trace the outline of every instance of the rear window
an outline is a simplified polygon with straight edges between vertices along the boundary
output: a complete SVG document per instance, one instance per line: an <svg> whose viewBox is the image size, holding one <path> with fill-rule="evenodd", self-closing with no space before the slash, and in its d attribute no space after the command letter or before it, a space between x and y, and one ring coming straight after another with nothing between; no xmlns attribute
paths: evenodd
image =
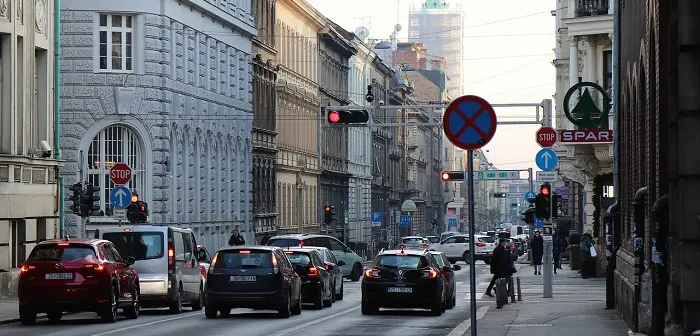
<svg viewBox="0 0 700 336"><path fill-rule="evenodd" d="M300 245L300 241L299 239L291 238L279 238L277 239L270 239L267 244L269 246L287 247L290 246L298 246Z"/></svg>
<svg viewBox="0 0 700 336"><path fill-rule="evenodd" d="M97 260L97 258L94 250L91 245L77 244L71 244L67 246L63 246L56 244L47 244L43 245L39 245L35 247L28 258L28 260L35 261L73 261L84 260L88 261Z"/></svg>
<svg viewBox="0 0 700 336"><path fill-rule="evenodd" d="M158 259L164 257L164 236L162 232L108 232L103 234L102 239L108 240L112 242L122 257L126 258L130 256L135 258L135 260L139 260Z"/></svg>
<svg viewBox="0 0 700 336"><path fill-rule="evenodd" d="M419 269L424 268L428 266L427 260L423 256L407 255L382 255L378 257L376 265L389 268L402 269Z"/></svg>
<svg viewBox="0 0 700 336"><path fill-rule="evenodd" d="M416 245L424 243L423 242L423 238L404 238L403 241L403 243L408 244L416 244Z"/></svg>
<svg viewBox="0 0 700 336"><path fill-rule="evenodd" d="M217 254L215 267L224 268L272 268L273 264L271 260L272 256L270 251L240 250L230 250L228 251L221 251Z"/></svg>
<svg viewBox="0 0 700 336"><path fill-rule="evenodd" d="M299 252L285 251L285 253L289 259L292 263L292 264L305 265L303 266L311 265L311 260L309 255L305 252Z"/></svg>
<svg viewBox="0 0 700 336"><path fill-rule="evenodd" d="M439 237L429 237L427 238L429 242L430 243L439 243L440 241Z"/></svg>
<svg viewBox="0 0 700 336"><path fill-rule="evenodd" d="M494 243L496 241L494 237L488 236L484 236L486 237L480 237L478 240L478 241L488 243Z"/></svg>

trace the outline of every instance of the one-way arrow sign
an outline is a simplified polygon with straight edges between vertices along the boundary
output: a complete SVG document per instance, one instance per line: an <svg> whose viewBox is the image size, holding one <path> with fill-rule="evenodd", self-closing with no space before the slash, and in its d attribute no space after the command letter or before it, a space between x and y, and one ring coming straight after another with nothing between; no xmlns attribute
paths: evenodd
<svg viewBox="0 0 700 336"><path fill-rule="evenodd" d="M558 164L558 158L555 152L550 148L544 148L538 152L535 159L537 166L544 171L550 171L554 169Z"/></svg>
<svg viewBox="0 0 700 336"><path fill-rule="evenodd" d="M127 207L131 202L131 198L132 194L130 190L123 186L116 186L110 193L110 202L113 207L117 209L122 209Z"/></svg>

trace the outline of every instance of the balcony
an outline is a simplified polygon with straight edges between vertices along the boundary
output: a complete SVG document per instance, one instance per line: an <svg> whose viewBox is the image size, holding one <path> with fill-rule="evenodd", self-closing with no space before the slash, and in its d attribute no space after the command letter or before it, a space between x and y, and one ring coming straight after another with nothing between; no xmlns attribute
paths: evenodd
<svg viewBox="0 0 700 336"><path fill-rule="evenodd" d="M609 14L609 0L576 0L576 8L575 6L576 13L576 17L590 16L605 15Z"/></svg>
<svg viewBox="0 0 700 336"><path fill-rule="evenodd" d="M568 0L568 12L563 20L563 22L567 28L569 36L581 36L601 34L609 34L613 33L613 18L614 8L610 6L610 0Z"/></svg>

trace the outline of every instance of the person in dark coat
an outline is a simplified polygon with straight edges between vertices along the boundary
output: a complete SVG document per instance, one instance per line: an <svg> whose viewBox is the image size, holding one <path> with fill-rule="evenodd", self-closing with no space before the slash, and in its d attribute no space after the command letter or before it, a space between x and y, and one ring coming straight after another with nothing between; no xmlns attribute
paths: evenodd
<svg viewBox="0 0 700 336"><path fill-rule="evenodd" d="M503 274L507 274L501 269L502 265L497 261L507 257L505 254L505 247L504 247L506 240L504 239L499 239L499 245L494 249L490 265L490 270L493 275L491 280L486 290L485 295L493 297L492 291L496 281L500 277L504 277Z"/></svg>
<svg viewBox="0 0 700 336"><path fill-rule="evenodd" d="M566 251L567 243L563 236L562 237L558 231L553 236L553 248L554 270L554 274L557 274L557 269L561 269L562 252Z"/></svg>
<svg viewBox="0 0 700 336"><path fill-rule="evenodd" d="M245 241L243 237L240 234L238 230L234 230L229 240L229 244L230 246L234 246L245 245Z"/></svg>
<svg viewBox="0 0 700 336"><path fill-rule="evenodd" d="M265 233L261 240L260 245L261 245L265 246L267 243L269 241L270 237L268 233Z"/></svg>
<svg viewBox="0 0 700 336"><path fill-rule="evenodd" d="M506 253L505 248L507 240L502 237L499 241L499 245L494 249L490 265L490 270L493 275L492 283L497 283L497 288L496 292L497 298L497 307L498 309L502 308L503 304L507 303L507 292L506 285L507 279L511 274L509 264L510 255Z"/></svg>
<svg viewBox="0 0 700 336"><path fill-rule="evenodd" d="M534 232L534 236L530 243L530 247L532 251L532 258L535 269L534 271L534 275L541 275L542 261L544 249L543 237L542 239L539 229Z"/></svg>
<svg viewBox="0 0 700 336"><path fill-rule="evenodd" d="M581 261L582 265L581 270L581 275L583 279L590 277L595 277L596 273L596 261L595 256L592 256L591 252L591 248L594 248L594 242L590 231L588 231L582 235L580 247L581 249Z"/></svg>

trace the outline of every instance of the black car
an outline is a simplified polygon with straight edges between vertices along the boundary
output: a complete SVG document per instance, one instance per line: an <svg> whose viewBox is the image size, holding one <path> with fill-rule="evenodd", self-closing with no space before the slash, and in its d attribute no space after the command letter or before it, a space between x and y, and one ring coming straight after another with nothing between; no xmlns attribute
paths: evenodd
<svg viewBox="0 0 700 336"><path fill-rule="evenodd" d="M301 277L302 283L302 297L308 302L313 304L314 308L319 310L324 307L331 307L334 300L333 280L330 272L326 269L326 265L322 260L318 250L311 248L295 247L283 250L291 262L297 274Z"/></svg>
<svg viewBox="0 0 700 336"><path fill-rule="evenodd" d="M444 253L435 251L430 251L440 268L445 278L446 282L446 293L452 293L447 295L445 305L447 309L451 309L455 306L457 301L456 286L455 271L461 270L461 266L457 265L451 265L450 261L447 258Z"/></svg>
<svg viewBox="0 0 700 336"><path fill-rule="evenodd" d="M296 272L283 250L277 247L261 246L235 246L220 249L214 256L208 271L205 316L209 318L216 318L218 313L225 317L230 314L231 309L236 308L268 309L277 310L280 317L287 318L292 314L297 315L301 313L301 278Z"/></svg>
<svg viewBox="0 0 700 336"><path fill-rule="evenodd" d="M325 268L331 273L331 278L333 282L332 288L334 288L335 292L334 300L343 300L344 296L343 273L341 266L345 265L345 261L336 259L335 255L331 251L324 247L307 247L318 250L321 257L325 264Z"/></svg>
<svg viewBox="0 0 700 336"><path fill-rule="evenodd" d="M381 308L415 308L430 309L434 316L439 316L445 311L446 281L441 269L433 256L429 251L409 250L382 250L375 259L371 267L365 271L361 286L362 292L361 310L364 315L374 314Z"/></svg>

